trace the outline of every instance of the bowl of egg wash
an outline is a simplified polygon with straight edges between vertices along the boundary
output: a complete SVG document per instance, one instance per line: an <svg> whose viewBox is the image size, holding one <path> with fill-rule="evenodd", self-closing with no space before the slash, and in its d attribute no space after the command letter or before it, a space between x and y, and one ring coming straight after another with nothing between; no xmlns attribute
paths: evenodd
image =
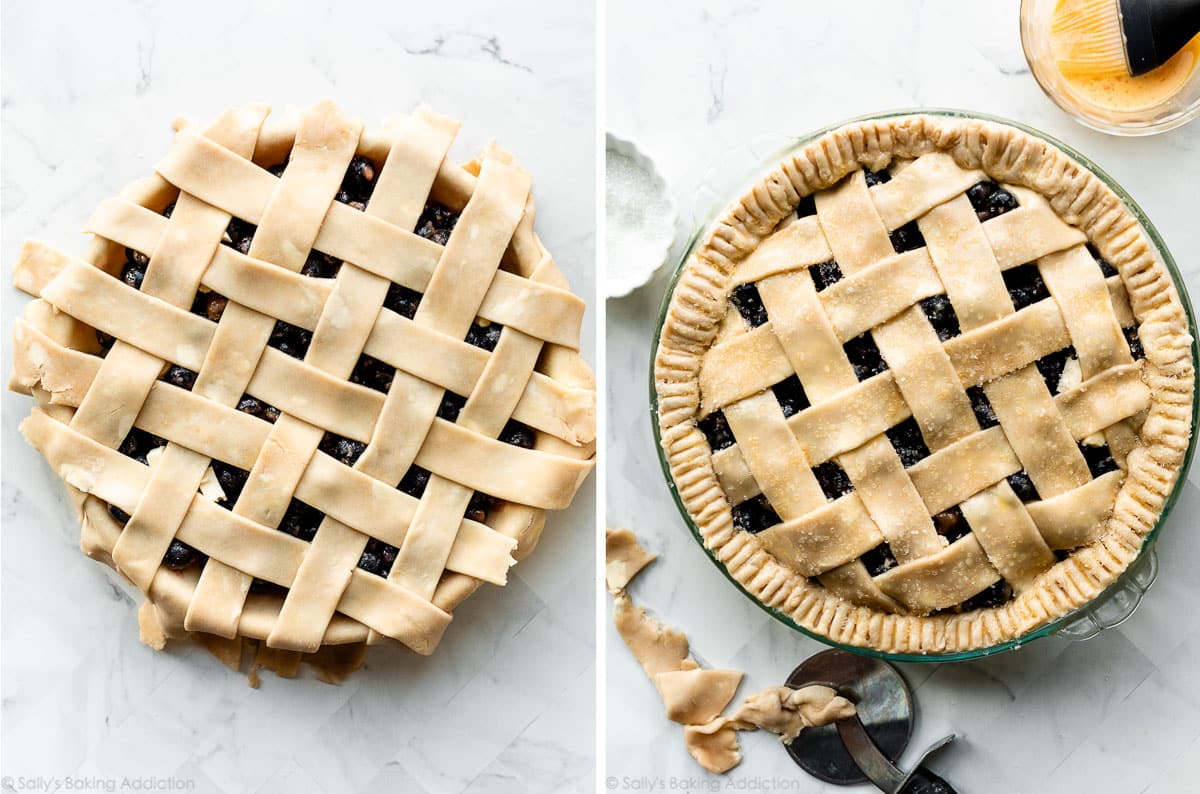
<svg viewBox="0 0 1200 794"><path fill-rule="evenodd" d="M1200 115L1200 35L1194 38L1164 64L1143 75L1132 77L1126 72L1099 73L1072 69L1069 53L1077 43L1073 38L1079 32L1070 30L1062 22L1071 15L1091 11L1101 2L1115 3L1115 0L1022 0L1020 12L1022 45L1033 75L1043 90L1057 105L1084 125L1105 133L1129 136L1150 135L1177 128Z"/></svg>

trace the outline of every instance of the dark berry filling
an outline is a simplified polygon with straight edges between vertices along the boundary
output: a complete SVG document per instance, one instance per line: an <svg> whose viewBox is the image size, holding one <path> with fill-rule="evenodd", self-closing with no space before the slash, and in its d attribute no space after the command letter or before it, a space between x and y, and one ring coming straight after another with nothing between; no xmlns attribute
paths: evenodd
<svg viewBox="0 0 1200 794"><path fill-rule="evenodd" d="M131 516L120 508L108 503L107 509L111 517L119 523L125 524L130 520Z"/></svg>
<svg viewBox="0 0 1200 794"><path fill-rule="evenodd" d="M293 497L279 525L279 530L302 540L311 542L315 536L319 526L324 517L322 512Z"/></svg>
<svg viewBox="0 0 1200 794"><path fill-rule="evenodd" d="M817 212L815 205L815 196L811 194L802 198L798 204L796 212L797 218L803 218L809 216L815 215Z"/></svg>
<svg viewBox="0 0 1200 794"><path fill-rule="evenodd" d="M279 410L273 406L247 394L244 394L237 405L237 410L244 412L273 423L279 418L280 414Z"/></svg>
<svg viewBox="0 0 1200 794"><path fill-rule="evenodd" d="M213 322L219 322L228 303L228 299L222 295L210 291L202 290L197 292L191 308L192 313L204 317Z"/></svg>
<svg viewBox="0 0 1200 794"><path fill-rule="evenodd" d="M843 348L860 382L889 369L869 331L867 331L845 343Z"/></svg>
<svg viewBox="0 0 1200 794"><path fill-rule="evenodd" d="M353 466L366 448L366 444L328 432L323 436L318 448L322 451L347 466Z"/></svg>
<svg viewBox="0 0 1200 794"><path fill-rule="evenodd" d="M256 226L237 218L232 218L227 228L222 243L237 250L243 254L248 254Z"/></svg>
<svg viewBox="0 0 1200 794"><path fill-rule="evenodd" d="M312 337L311 332L279 320L275 324L268 342L268 345L289 356L302 360L305 356Z"/></svg>
<svg viewBox="0 0 1200 794"><path fill-rule="evenodd" d="M1035 362L1051 394L1057 393L1062 374L1068 359L1075 358L1076 352L1072 345L1043 357Z"/></svg>
<svg viewBox="0 0 1200 794"><path fill-rule="evenodd" d="M475 491L472 495L465 512L465 517L470 520L482 523L486 521L488 514L495 508L497 501L494 497L479 491Z"/></svg>
<svg viewBox="0 0 1200 794"><path fill-rule="evenodd" d="M1040 495L1026 471L1023 469L1005 478L1019 499L1023 502L1031 502L1040 500Z"/></svg>
<svg viewBox="0 0 1200 794"><path fill-rule="evenodd" d="M1000 580L966 601L959 607L957 611L963 612L1000 607L1012 599L1013 591L1011 587L1004 579Z"/></svg>
<svg viewBox="0 0 1200 794"><path fill-rule="evenodd" d="M395 375L395 368L370 356L361 355L349 378L351 382L385 393L389 390Z"/></svg>
<svg viewBox="0 0 1200 794"><path fill-rule="evenodd" d="M445 246L459 218L459 214L436 202L427 203L418 221L415 233L424 238Z"/></svg>
<svg viewBox="0 0 1200 794"><path fill-rule="evenodd" d="M132 263L142 268L143 270L148 267L150 258L148 255L130 248L125 248L126 254L127 262Z"/></svg>
<svg viewBox="0 0 1200 794"><path fill-rule="evenodd" d="M889 543L885 542L863 554L860 559L871 576L878 576L893 568L898 564L890 548Z"/></svg>
<svg viewBox="0 0 1200 794"><path fill-rule="evenodd" d="M249 472L218 460L213 460L211 466L219 484L226 497L217 503L228 509L232 509L240 495L249 476Z"/></svg>
<svg viewBox="0 0 1200 794"><path fill-rule="evenodd" d="M398 554L398 548L371 538L367 544L358 564L358 568L384 578L388 576Z"/></svg>
<svg viewBox="0 0 1200 794"><path fill-rule="evenodd" d="M147 455L152 449L165 446L167 441L157 436L135 427L131 429L118 448L119 453L137 460L144 465L148 465Z"/></svg>
<svg viewBox="0 0 1200 794"><path fill-rule="evenodd" d="M888 437L892 445L899 456L905 468L909 467L929 456L930 451L925 443L918 424L912 417L886 431Z"/></svg>
<svg viewBox="0 0 1200 794"><path fill-rule="evenodd" d="M1088 243L1086 247L1088 252L1096 262L1105 278L1119 275L1118 271L1105 259L1102 256L1092 243Z"/></svg>
<svg viewBox="0 0 1200 794"><path fill-rule="evenodd" d="M811 404L797 376L794 375L776 384L772 388L775 396L780 405L785 417L789 417L800 412Z"/></svg>
<svg viewBox="0 0 1200 794"><path fill-rule="evenodd" d="M705 436L714 452L732 446L735 440L722 411L715 411L697 423L700 430Z"/></svg>
<svg viewBox="0 0 1200 794"><path fill-rule="evenodd" d="M393 283L389 288L385 300L384 307L409 319L414 317L422 296L422 294L403 286Z"/></svg>
<svg viewBox="0 0 1200 794"><path fill-rule="evenodd" d="M1010 211L1018 206L1016 198L1008 191L991 181L983 181L968 189L967 196L981 222L986 221Z"/></svg>
<svg viewBox="0 0 1200 794"><path fill-rule="evenodd" d="M956 313L952 305L945 295L936 295L919 302L923 311L937 333L940 340L944 342L960 334L961 330Z"/></svg>
<svg viewBox="0 0 1200 794"><path fill-rule="evenodd" d="M508 444L527 449L533 448L536 436L535 431L526 425L514 419L507 422L500 435L499 440Z"/></svg>
<svg viewBox="0 0 1200 794"><path fill-rule="evenodd" d="M282 177L283 174L288 164L288 160L276 164L267 168L268 172L277 177Z"/></svg>
<svg viewBox="0 0 1200 794"><path fill-rule="evenodd" d="M813 472L826 498L832 501L854 490L853 484L843 469L833 461L828 461L812 468Z"/></svg>
<svg viewBox="0 0 1200 794"><path fill-rule="evenodd" d="M1014 306L1018 311L1039 301L1049 298L1050 295L1035 263L1029 263L1003 271L1003 279Z"/></svg>
<svg viewBox="0 0 1200 794"><path fill-rule="evenodd" d="M733 507L732 512L733 524L736 529L756 534L774 525L781 523L780 519L765 497L761 495Z"/></svg>
<svg viewBox="0 0 1200 794"><path fill-rule="evenodd" d="M1119 468L1112 456L1109 448L1106 444L1095 446L1080 443L1079 448L1084 457L1093 478L1097 478L1107 473L1115 471Z"/></svg>
<svg viewBox="0 0 1200 794"><path fill-rule="evenodd" d="M172 215L176 205L176 201L172 201L163 209L161 214L165 217L169 219Z"/></svg>
<svg viewBox="0 0 1200 794"><path fill-rule="evenodd" d="M953 543L969 533L971 528L959 507L955 506L932 517L935 528L938 534L946 538L949 543Z"/></svg>
<svg viewBox="0 0 1200 794"><path fill-rule="evenodd" d="M730 295L730 299L750 327L757 327L767 323L767 313L756 286L752 284L743 284L736 287Z"/></svg>
<svg viewBox="0 0 1200 794"><path fill-rule="evenodd" d="M136 290L140 290L146 273L146 267L131 260L126 262L121 271L121 280L126 284Z"/></svg>
<svg viewBox="0 0 1200 794"><path fill-rule="evenodd" d="M444 391L436 416L449 422L456 422L459 415L466 402L466 398L449 391Z"/></svg>
<svg viewBox="0 0 1200 794"><path fill-rule="evenodd" d="M407 494L415 498L421 498L428 484L430 477L430 472L418 466L413 465L409 468L404 477L398 485L398 489Z"/></svg>
<svg viewBox="0 0 1200 794"><path fill-rule="evenodd" d="M465 341L469 344L487 351L494 351L498 344L503 326L497 323L490 323L486 321L473 323L470 328Z"/></svg>
<svg viewBox="0 0 1200 794"><path fill-rule="evenodd" d="M97 329L95 332L97 341L102 350L106 352L115 344L116 338Z"/></svg>
<svg viewBox="0 0 1200 794"><path fill-rule="evenodd" d="M249 593L260 595L272 595L281 598L285 598L288 592L287 588L259 578L254 578L249 588Z"/></svg>
<svg viewBox="0 0 1200 794"><path fill-rule="evenodd" d="M175 538L171 543L163 558L163 565L171 570L178 571L185 569L200 560L202 556L193 548Z"/></svg>
<svg viewBox="0 0 1200 794"><path fill-rule="evenodd" d="M809 272L813 279L814 285L818 292L822 291L834 283L841 280L844 276L839 266L835 260L830 261L818 264L809 268Z"/></svg>
<svg viewBox="0 0 1200 794"><path fill-rule="evenodd" d="M373 191L377 174L375 163L370 159L361 155L357 155L352 158L345 174L342 185L342 190L349 194L352 200L364 202L368 201Z"/></svg>
<svg viewBox="0 0 1200 794"><path fill-rule="evenodd" d="M981 386L976 386L965 389L971 402L973 410L981 429L985 429L999 425L999 421L990 402Z"/></svg>
<svg viewBox="0 0 1200 794"><path fill-rule="evenodd" d="M891 178L890 172L885 168L879 171L875 171L865 168L863 169L867 187L872 187L876 185L889 182Z"/></svg>
<svg viewBox="0 0 1200 794"><path fill-rule="evenodd" d="M1132 357L1136 360L1140 360L1145 358L1145 352L1141 342L1137 327L1132 326L1121 329L1129 347Z"/></svg>
<svg viewBox="0 0 1200 794"><path fill-rule="evenodd" d="M925 241L915 220L891 232L889 236L894 249L898 254L924 247Z"/></svg>
<svg viewBox="0 0 1200 794"><path fill-rule="evenodd" d="M315 250L311 250L300 273L306 277L323 278L335 278L342 264L342 260L336 258Z"/></svg>
<svg viewBox="0 0 1200 794"><path fill-rule="evenodd" d="M189 391L194 387L197 376L197 373L178 365L171 365L159 379L183 389Z"/></svg>

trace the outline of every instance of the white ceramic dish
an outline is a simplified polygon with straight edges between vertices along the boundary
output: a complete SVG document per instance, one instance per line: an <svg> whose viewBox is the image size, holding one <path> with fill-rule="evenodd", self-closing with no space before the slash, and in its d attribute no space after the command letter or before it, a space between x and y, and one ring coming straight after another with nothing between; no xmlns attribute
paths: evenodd
<svg viewBox="0 0 1200 794"><path fill-rule="evenodd" d="M605 295L609 298L623 297L647 282L667 260L676 232L677 212L665 180L658 171L654 161L633 142L608 132L606 136L606 240Z"/></svg>

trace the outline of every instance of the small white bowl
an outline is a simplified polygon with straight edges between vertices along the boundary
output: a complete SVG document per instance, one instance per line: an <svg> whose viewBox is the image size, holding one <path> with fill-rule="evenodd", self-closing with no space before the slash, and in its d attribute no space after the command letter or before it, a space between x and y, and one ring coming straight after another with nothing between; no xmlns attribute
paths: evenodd
<svg viewBox="0 0 1200 794"><path fill-rule="evenodd" d="M677 211L666 184L652 160L631 141L608 132L606 136L606 241L605 293L608 298L622 297L645 284L666 261L675 238ZM629 173L622 175L614 171L616 157L622 160L621 166L633 169L641 184L639 195L632 195L627 180ZM645 211L645 207L652 207L652 212Z"/></svg>

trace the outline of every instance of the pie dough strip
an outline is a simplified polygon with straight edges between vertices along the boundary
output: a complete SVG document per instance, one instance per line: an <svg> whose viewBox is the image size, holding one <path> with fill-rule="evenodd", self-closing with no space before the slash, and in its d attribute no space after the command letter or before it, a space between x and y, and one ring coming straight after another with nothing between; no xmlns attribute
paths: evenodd
<svg viewBox="0 0 1200 794"><path fill-rule="evenodd" d="M1019 206L982 224L999 267L1003 270L1039 260L1043 257L1087 242L1087 238L1082 231L1063 222L1043 196L1035 192L1014 186L1008 186L1009 191L1018 198Z"/></svg>
<svg viewBox="0 0 1200 794"><path fill-rule="evenodd" d="M1038 268L1049 292L1063 309L1063 318L1076 352L1085 379L1112 367L1132 363L1133 359L1114 312L1105 280L1094 260L1082 245L1046 256L1038 261Z"/></svg>
<svg viewBox="0 0 1200 794"><path fill-rule="evenodd" d="M925 249L917 249L885 259L834 283L818 294L838 338L844 342L892 319L911 307L917 302L944 292L943 286ZM863 298L868 295L872 297L868 301Z"/></svg>
<svg viewBox="0 0 1200 794"><path fill-rule="evenodd" d="M791 215L758 248L739 264L732 275L731 288L744 283L752 283L774 275L790 272L832 260L833 256L826 242L817 219L814 215L798 219Z"/></svg>
<svg viewBox="0 0 1200 794"><path fill-rule="evenodd" d="M971 533L940 551L900 565L875 577L875 581L882 591L918 614L927 614L935 610L954 606L963 602L998 581L1000 577L989 561L977 537Z"/></svg>
<svg viewBox="0 0 1200 794"><path fill-rule="evenodd" d="M948 153L932 152L922 156L892 175L891 179L870 189L870 200L887 230L894 230L926 214L938 206L965 193L969 187L988 178L982 171L962 169Z"/></svg>
<svg viewBox="0 0 1200 794"><path fill-rule="evenodd" d="M817 576L853 561L884 542L885 538L875 525L857 494L850 493L797 519L770 527L755 536L765 549L781 562L804 576Z"/></svg>

